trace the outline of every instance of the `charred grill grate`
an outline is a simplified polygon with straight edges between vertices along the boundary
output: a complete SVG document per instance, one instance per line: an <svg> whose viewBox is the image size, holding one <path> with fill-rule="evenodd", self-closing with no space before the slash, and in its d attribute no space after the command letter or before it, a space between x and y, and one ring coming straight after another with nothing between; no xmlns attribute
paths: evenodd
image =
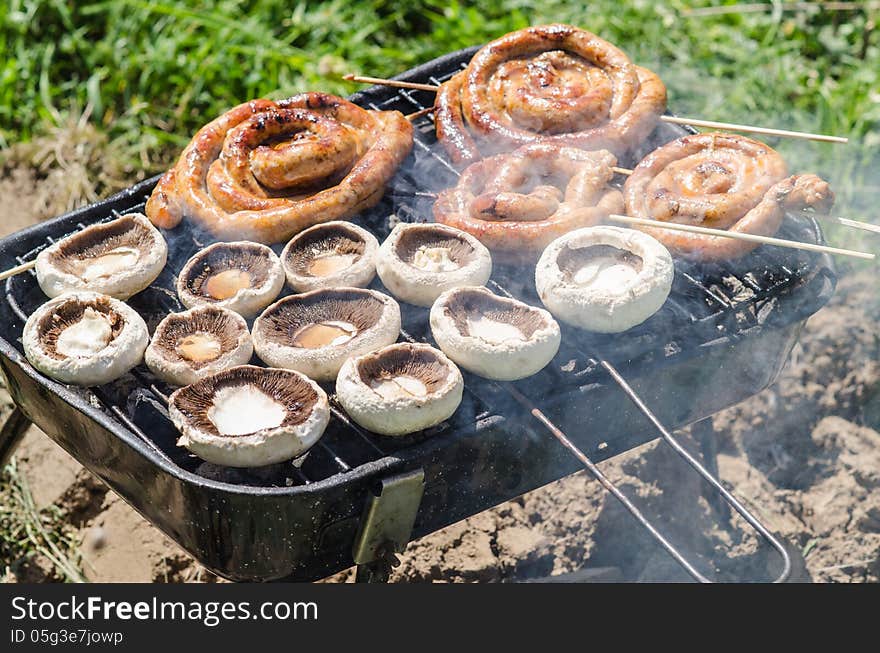
<svg viewBox="0 0 880 653"><path fill-rule="evenodd" d="M670 297L659 313L622 337L587 333L563 325L563 343L554 362L538 375L518 384L538 405L546 398L545 393L583 386L591 375L600 374L600 357L626 367L660 363L671 357L696 354L701 346L740 338L772 317L778 297L816 273L818 255L794 250L776 251L761 248L734 264L699 265L676 259L676 276ZM378 437L365 431L349 420L332 398L333 418L325 436L300 466L280 465L256 474L241 469L231 473L206 465L174 444L176 432L167 417L166 405L171 389L155 379L143 365L126 378L102 388L81 390L88 402L99 405L167 460L185 469L235 483L260 486L308 484L351 469L434 435L491 418L495 401L477 391L482 386L499 386L467 375L466 395L460 410L449 421L421 434L399 440ZM435 190L454 183L458 176L437 145L431 116L416 120L415 148L410 163L395 177L385 201L355 220L383 239L390 230L390 216L409 222L430 220L432 198L420 194L426 189ZM146 318L151 331L165 314L185 309L176 297L175 276L168 267L152 286L129 302ZM494 292L541 306L529 269L498 266L489 285ZM5 298L22 322L44 299L31 274L7 280ZM380 102L368 100L363 104L369 108L409 113L431 106L430 92L398 90ZM186 255L174 255L177 268L211 239L183 225L167 235L171 251L188 248ZM426 310L402 304L403 339L414 341L431 341ZM821 242L822 236L814 221L802 217L786 219L780 237ZM132 198L132 203L112 209L102 220L109 220L126 212L143 212L148 194ZM31 260L43 249L68 233L45 237L47 242L16 258L20 264ZM664 135L655 133L646 148L650 150L664 140ZM452 76L429 76L427 83L439 84ZM377 280L373 285L384 291ZM358 437L347 437L352 430Z"/></svg>
<svg viewBox="0 0 880 653"><path fill-rule="evenodd" d="M836 277L826 255L764 247L732 264L698 265L678 260L672 292L664 307L652 319L622 335L591 334L564 326L560 353L544 371L511 387L465 374L465 396L459 409L450 420L427 431L403 438L385 438L365 431L349 420L331 395L332 419L323 438L302 460L255 470L231 469L209 465L176 445L177 432L167 417L167 397L172 389L157 381L143 365L116 382L94 389L68 388L43 378L37 382L94 421L106 417L114 433L129 432L159 459L170 474L184 473L185 485L197 478L222 484L202 489L244 492L255 501L263 492L282 493L285 489L358 495L363 481L383 469L420 466L426 468L427 486L414 535L422 535L577 469L559 450L548 450L545 435L531 436L528 414L511 403L510 395L521 394L568 430L583 429L581 444L594 461L610 457L657 436L632 434L632 429L648 430L622 398L613 406L602 406L602 389L610 385L602 362L611 362L629 379L652 374L666 382L663 370L685 368L691 375L739 344L769 339L757 337L775 330L783 334L764 347L784 357L799 324L829 299ZM426 221L431 220L431 192L455 183L457 175L436 143L431 115L416 119L414 152L396 176L381 203L354 220L383 240L395 220ZM33 229L34 237L12 240L6 252L0 244L0 258L24 264L56 240L90 223L141 211L156 179L144 182L106 202ZM128 301L153 329L168 312L182 310L175 293L175 275L189 257L211 241L206 235L184 226L166 234L172 259L153 286ZM324 550L334 538L352 537L349 514L359 514L360 507L339 505L309 519L330 521L302 534L307 545L276 554L280 567L309 549L318 560L307 570L286 569L297 578L319 577L352 563ZM0 337L18 353L5 350L3 356L22 366L21 331L27 316L46 300L31 273L7 279ZM663 423L676 427L700 418L743 397L715 400L706 410L674 404L696 403L687 384L696 382L690 377L667 382L676 392L646 397L651 407L664 407ZM242 572L214 540L209 543L154 514L154 520L208 566L226 576L250 578L278 572ZM373 87L352 99L364 107L413 113L433 104L433 93ZM493 291L539 305L531 269L497 266L489 285ZM445 57L407 73L407 80L440 84L464 66L474 49ZM428 310L401 304L404 340L429 341ZM781 237L821 243L819 225L806 216L789 216L782 225ZM681 128L661 124L635 158L682 134ZM99 469L105 479L112 474L94 451L82 451L86 466ZM592 433L581 421L586 401L602 433ZM772 380L772 373L751 379L750 395ZM138 493L127 479L115 479L122 492ZM269 546L247 531L248 544ZM378 279L372 286L384 291Z"/></svg>

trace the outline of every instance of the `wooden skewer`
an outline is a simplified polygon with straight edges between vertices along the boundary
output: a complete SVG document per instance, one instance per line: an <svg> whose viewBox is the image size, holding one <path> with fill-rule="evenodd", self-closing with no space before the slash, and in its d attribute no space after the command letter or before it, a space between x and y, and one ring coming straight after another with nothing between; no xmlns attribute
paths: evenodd
<svg viewBox="0 0 880 653"><path fill-rule="evenodd" d="M857 221L846 218L820 215L820 217L826 217L842 225L867 231L880 234L880 226L864 222Z"/></svg>
<svg viewBox="0 0 880 653"><path fill-rule="evenodd" d="M699 119L662 115L660 120L667 123L732 131L736 131L798 139L847 144L849 138L836 136L778 129L704 120Z"/></svg>
<svg viewBox="0 0 880 653"><path fill-rule="evenodd" d="M634 170L619 167L615 166L612 166L612 171L618 174L620 174L628 176L632 174Z"/></svg>
<svg viewBox="0 0 880 653"><path fill-rule="evenodd" d="M848 143L848 138L830 135L803 132L762 127L756 126L663 115L659 119L666 123L743 132L791 138L837 143ZM350 74L345 74L343 80L415 90L435 92L440 88L436 85L416 83Z"/></svg>
<svg viewBox="0 0 880 653"><path fill-rule="evenodd" d="M412 121L429 114L434 112L434 108L433 106L405 115L406 120Z"/></svg>
<svg viewBox="0 0 880 653"><path fill-rule="evenodd" d="M347 74L343 76L344 80L370 84L381 85L407 89L414 90L419 90L431 92L437 92L439 86L428 84L415 83L396 80L392 80L351 74Z"/></svg>
<svg viewBox="0 0 880 653"><path fill-rule="evenodd" d="M686 225L632 217L615 214L610 214L607 218L616 222L660 228L676 231L681 231L741 240L797 249L849 256L873 261L876 257L875 254L783 239L758 235L721 230L691 225Z"/></svg>
<svg viewBox="0 0 880 653"><path fill-rule="evenodd" d="M32 269L36 266L36 260L35 260L17 266L3 272L0 272L0 281L7 279L14 276Z"/></svg>

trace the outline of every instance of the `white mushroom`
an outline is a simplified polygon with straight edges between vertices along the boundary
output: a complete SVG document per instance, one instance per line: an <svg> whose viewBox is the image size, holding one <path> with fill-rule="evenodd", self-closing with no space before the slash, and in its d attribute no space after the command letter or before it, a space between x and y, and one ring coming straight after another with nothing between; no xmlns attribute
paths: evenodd
<svg viewBox="0 0 880 653"><path fill-rule="evenodd" d="M375 264L378 242L370 232L350 222L332 221L311 227L297 234L284 248L281 257L288 283L299 293L321 288L338 287L367 287L375 275Z"/></svg>
<svg viewBox="0 0 880 653"><path fill-rule="evenodd" d="M480 376L497 380L517 380L533 375L547 365L558 351L561 339L559 326L548 312L516 300L497 296L484 287L464 287L444 292L435 302L430 311L430 321L433 337L444 353L460 366Z"/></svg>
<svg viewBox="0 0 880 653"><path fill-rule="evenodd" d="M674 265L668 250L651 236L639 231L607 226L597 226L572 231L555 240L545 249L536 267L536 286L541 300L556 317L570 324L592 331L607 333L622 332L645 321L662 306L669 294L674 276Z"/></svg>
<svg viewBox="0 0 880 653"><path fill-rule="evenodd" d="M403 435L426 429L447 419L454 414L461 402L464 384L460 371L441 351L427 345L403 343L392 345L371 353L348 359L342 367L336 382L337 397L349 416L359 425L373 432L388 435Z"/></svg>
<svg viewBox="0 0 880 653"><path fill-rule="evenodd" d="M303 375L293 371L270 369L247 365L232 368L200 380L173 393L169 401L169 417L182 434L177 443L210 463L235 467L257 467L285 461L303 454L319 440L329 421L329 406L326 394L318 385Z"/></svg>
<svg viewBox="0 0 880 653"><path fill-rule="evenodd" d="M181 302L188 308L208 304L227 308L247 317L255 315L275 300L283 288L285 280L284 270L277 255L266 245L243 241L239 242L220 242L209 246L195 255L185 264L178 277L177 290Z"/></svg>
<svg viewBox="0 0 880 653"><path fill-rule="evenodd" d="M128 214L106 223L94 224L59 241L41 252L36 259L36 272L38 283L45 294L52 298L67 292L88 290L124 300L148 287L161 273L167 261L167 244L159 232L143 214Z"/></svg>
<svg viewBox="0 0 880 653"><path fill-rule="evenodd" d="M146 323L136 312L122 301L95 292L81 291L64 294L44 304L31 314L25 325L22 339L26 356L34 367L48 376L65 383L86 386L94 386L108 383L122 376L141 362L149 337Z"/></svg>
<svg viewBox="0 0 880 653"><path fill-rule="evenodd" d="M157 377L173 385L187 385L228 368L248 363L253 355L253 346L246 322L239 314L222 307L207 305L168 315L159 324L145 353L145 363Z"/></svg>
<svg viewBox="0 0 880 653"><path fill-rule="evenodd" d="M429 307L443 291L458 287L484 285L490 277L492 269L492 260L488 249L470 234L448 226L436 224L417 224L401 223L395 227L379 249L376 269L383 283L396 298L415 305Z"/></svg>
<svg viewBox="0 0 880 653"><path fill-rule="evenodd" d="M350 357L366 353L395 342L400 332L401 321L399 304L390 297L377 291L355 288L331 288L285 297L269 307L255 322L253 328L254 347L259 358L272 367L297 370L318 381L330 381L335 379L344 361Z"/></svg>

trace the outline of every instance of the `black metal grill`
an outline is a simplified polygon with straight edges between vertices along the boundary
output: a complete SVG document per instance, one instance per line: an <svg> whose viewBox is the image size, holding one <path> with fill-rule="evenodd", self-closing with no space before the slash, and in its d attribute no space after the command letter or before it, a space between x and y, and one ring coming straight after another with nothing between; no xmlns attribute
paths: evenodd
<svg viewBox="0 0 880 653"><path fill-rule="evenodd" d="M422 467L427 484L414 535L422 535L578 469L560 447L551 446L525 408L510 397L521 394L566 430L595 461L607 458L655 437L610 380L602 362L616 365L667 425L675 428L699 420L756 392L774 380L804 320L829 300L836 279L827 255L763 247L736 263L704 265L676 261L675 281L668 301L654 317L623 335L594 334L564 327L561 351L544 371L510 388L465 374L465 397L454 417L430 430L399 439L370 434L351 422L331 397L333 416L324 437L303 460L254 470L230 469L207 464L175 444L178 433L167 417L166 403L170 388L156 381L144 366L111 385L90 389L67 388L39 375L23 360L20 338L25 318L45 300L32 273L8 279L5 290L6 306L0 305L0 360L14 398L37 424L212 570L228 577L245 579L316 578L351 565L350 548L370 484L389 472ZM432 199L424 193L454 184L457 175L436 144L431 116L417 119L414 151L379 205L354 220L384 239L393 220L430 221ZM55 240L90 223L143 209L155 177L109 200L18 234L0 243L0 262L6 266L26 262ZM174 260L150 288L129 300L152 328L169 312L182 309L174 290L175 275L187 258L210 241L204 234L182 227L166 234ZM430 106L434 98L428 92L372 88L352 98L365 107L410 113ZM539 306L531 269L496 266L489 288ZM441 83L467 63L474 49L442 57L403 76L410 81ZM403 339L431 341L426 310L402 304ZM823 242L816 222L804 216L788 216L779 235L796 240ZM680 128L662 124L634 158L683 133ZM705 386L725 364L724 379L739 386L707 393Z"/></svg>

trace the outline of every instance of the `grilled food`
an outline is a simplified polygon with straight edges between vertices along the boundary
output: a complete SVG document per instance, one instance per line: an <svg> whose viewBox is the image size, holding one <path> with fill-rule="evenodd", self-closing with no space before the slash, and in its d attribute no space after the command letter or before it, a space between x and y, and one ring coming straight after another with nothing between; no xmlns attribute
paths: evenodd
<svg viewBox="0 0 880 653"><path fill-rule="evenodd" d="M211 305L203 305L186 311L168 314L158 325L144 356L145 363L158 378L172 385L182 386L190 384L226 369L248 363L253 355L253 345L246 321L242 316L228 309Z"/></svg>
<svg viewBox="0 0 880 653"><path fill-rule="evenodd" d="M210 463L235 467L256 467L282 462L301 455L310 449L322 436L331 416L326 394L317 384L298 372L244 365L214 374L174 392L169 399L169 417L181 433L177 443Z"/></svg>
<svg viewBox="0 0 880 653"><path fill-rule="evenodd" d="M657 149L638 164L623 187L627 215L655 220L702 226L764 236L772 236L778 231L786 211L810 207L823 212L831 208L834 196L827 182L812 174L788 175L786 164L780 155L767 145L743 136L718 133L707 133L682 137ZM757 247L757 243L699 234L673 231L661 228L640 227L678 255L705 261L731 259L743 256Z"/></svg>
<svg viewBox="0 0 880 653"><path fill-rule="evenodd" d="M438 296L446 290L457 287L483 285L490 279L492 267L491 253L476 238L462 231L445 225L402 223L397 225L379 248L376 265L377 272L382 282L395 297L405 302L419 306L430 307Z"/></svg>
<svg viewBox="0 0 880 653"><path fill-rule="evenodd" d="M271 248L257 243L242 241L241 242L215 243L200 251L187 261L178 276L177 290L181 303L190 308L206 305L212 305L229 309L247 317L255 315L275 300L284 287L285 275L280 260Z"/></svg>
<svg viewBox="0 0 880 653"><path fill-rule="evenodd" d="M561 336L558 324L548 312L513 299L497 296L484 287L463 287L444 292L434 303L430 312L430 324L433 337L443 352L458 365L467 370L486 378L508 381L522 379L535 374L550 362L560 348Z"/></svg>
<svg viewBox="0 0 880 653"><path fill-rule="evenodd" d="M335 380L341 366L348 358L370 352L395 342L400 332L401 318L399 305L390 297L380 292L366 289L340 287L315 290L281 299L263 312L254 323L253 332L256 353L264 362L273 367L296 370L319 382Z"/></svg>
<svg viewBox="0 0 880 653"><path fill-rule="evenodd" d="M145 289L162 273L167 259L167 245L161 234L141 213L130 213L105 223L94 224L56 242L41 252L36 259L36 272L38 283L45 294L52 299L64 293L86 290L108 295L123 300Z"/></svg>
<svg viewBox="0 0 880 653"><path fill-rule="evenodd" d="M336 395L348 415L359 425L376 433L393 436L400 436L427 429L440 423L454 414L462 400L464 383L462 375L456 365L440 351L425 344L400 343L388 346L371 353L349 358L342 367L336 381Z"/></svg>
<svg viewBox="0 0 880 653"><path fill-rule="evenodd" d="M64 293L42 305L29 316L23 331L22 341L27 359L36 368L48 376L64 383L82 386L97 386L116 380L140 363L149 341L148 329L140 315L125 303L109 296L87 291Z"/></svg>
<svg viewBox="0 0 880 653"><path fill-rule="evenodd" d="M666 88L655 73L632 64L626 55L612 44L587 31L569 25L555 24L528 28L508 34L488 44L477 52L466 69L442 85L435 101L437 135L455 164L466 165L486 156L542 140L585 149L608 149L619 156L645 138L653 129L666 106Z"/></svg>
<svg viewBox="0 0 880 653"><path fill-rule="evenodd" d="M674 276L674 268L671 256L664 246L646 234L634 230L605 226L598 226L573 231L550 244L539 259L535 274L537 291L543 303L560 320L587 330L605 333L622 332L645 321L663 305L670 292Z"/></svg>
<svg viewBox="0 0 880 653"><path fill-rule="evenodd" d="M412 147L412 127L400 112L367 111L337 96L314 92L275 102L259 99L235 107L201 129L182 154L177 164L162 177L147 203L146 212L155 226L174 229L186 215L222 240L252 240L268 244L285 241L298 232L317 223L349 217L379 202L384 188Z"/></svg>
<svg viewBox="0 0 880 653"><path fill-rule="evenodd" d="M434 216L437 221L470 233L501 258L536 258L552 240L574 229L594 225L611 213L620 213L623 208L623 197L619 190L609 186L617 160L610 152L603 150L591 152L551 143L539 143L521 147L513 152L497 155L471 165L463 172L456 187L440 192L434 206Z"/></svg>

